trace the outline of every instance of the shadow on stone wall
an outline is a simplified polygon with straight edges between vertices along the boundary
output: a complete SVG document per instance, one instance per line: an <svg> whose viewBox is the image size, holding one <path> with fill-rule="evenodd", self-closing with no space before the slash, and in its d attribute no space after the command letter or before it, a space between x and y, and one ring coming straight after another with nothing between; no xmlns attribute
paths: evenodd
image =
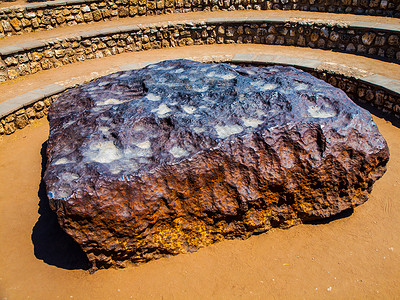
<svg viewBox="0 0 400 300"><path fill-rule="evenodd" d="M355 100L353 100L356 104L363 108L367 110L373 115L380 118L384 119L389 122L394 126L398 128L400 128L400 119L387 112L385 112L372 105L368 103L362 102Z"/></svg>
<svg viewBox="0 0 400 300"><path fill-rule="evenodd" d="M38 195L40 200L38 213L39 212L40 216L33 229L31 238L34 246L34 253L35 257L50 265L53 265L57 267L71 270L78 269L88 270L90 268L90 264L85 254L80 247L68 234L63 231L58 223L56 214L51 210L44 183L43 176L46 165L46 153L47 141L42 146L41 152L42 158L42 179L39 188Z"/></svg>

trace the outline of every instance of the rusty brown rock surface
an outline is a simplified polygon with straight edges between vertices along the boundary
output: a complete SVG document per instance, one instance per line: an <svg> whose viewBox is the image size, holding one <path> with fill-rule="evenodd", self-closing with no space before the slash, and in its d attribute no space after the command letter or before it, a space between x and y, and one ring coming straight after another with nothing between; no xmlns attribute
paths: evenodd
<svg viewBox="0 0 400 300"><path fill-rule="evenodd" d="M124 266L129 262L138 263L172 254L185 253L224 239L242 238L277 227L287 227L304 222L330 217L365 202L374 182L384 174L389 156L388 146L368 112L357 106L340 90L306 73L290 67L243 67L224 64L207 64L183 60L174 60L151 65L143 69L116 73L67 91L52 106L49 114L50 134L47 150L48 161L44 178L51 207L55 210L62 228L75 239L87 254L93 269Z"/></svg>

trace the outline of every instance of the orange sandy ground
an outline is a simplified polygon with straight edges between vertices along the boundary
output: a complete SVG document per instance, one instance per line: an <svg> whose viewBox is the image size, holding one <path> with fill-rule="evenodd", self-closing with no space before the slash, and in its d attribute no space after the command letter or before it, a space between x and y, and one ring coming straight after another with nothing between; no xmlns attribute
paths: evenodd
<svg viewBox="0 0 400 300"><path fill-rule="evenodd" d="M369 298L394 299L400 295L400 201L400 128L375 116L376 122L389 144L391 155L387 173L375 185L369 201L356 209L352 216L322 225L299 225L286 230L276 230L244 240L225 241L200 250L195 253L165 258L139 266L118 270L101 270L92 275L82 270L67 270L50 265L35 257L32 231L38 220L39 187L42 161L40 150L48 135L48 122L43 119L10 136L0 137L0 299L153 299L227 299L236 298L253 299L312 298L353 299ZM122 54L116 58L104 58L100 66L96 60L39 73L27 79L18 79L25 84L16 85L12 82L2 83L1 88L0 102L13 96L56 81L63 82L72 75L77 84L92 78L81 74L82 70L94 72L94 78L103 72L116 71L115 66L130 60L132 54ZM317 59L330 57L330 52L313 49L286 47L265 48L260 45L226 45L221 48L193 47L181 48L179 57L203 55L207 53L216 55L230 52L279 53L290 56L292 50L297 55ZM349 60L362 69L384 75L390 74L394 78L400 77L398 65L336 53L335 63L342 63ZM103 22L90 25L61 28L53 33L41 32L33 34L33 38L46 38L50 35L62 35L72 31L95 29L112 26L115 22ZM162 49L162 54L150 51L136 56L144 61L163 58L174 58L176 49ZM341 15L304 13L308 16L343 21L350 19L364 21L363 16L345 16ZM190 19L192 15L177 15L161 17L146 17L145 22L175 19ZM26 40L26 35L2 39L2 44L14 44ZM299 16L299 12L270 12L271 15ZM21 4L26 1L20 0L13 3L2 3L0 7ZM382 22L395 23L399 22L386 17ZM118 25L132 20L118 20ZM207 12L206 17L214 17ZM224 16L222 12L215 17ZM382 21L375 17L375 22Z"/></svg>
<svg viewBox="0 0 400 300"><path fill-rule="evenodd" d="M399 233L400 217L400 129L387 121L374 116L375 121L389 144L391 155L386 174L376 183L369 200L355 211L350 217L339 219L323 225L299 225L286 230L275 230L244 240L225 241L202 249L195 253L175 256L154 261L140 266L117 270L101 270L92 275L82 270L67 270L50 265L36 258L31 237L33 228L38 220L38 190L41 177L41 147L48 137L48 123L43 118L13 135L0 138L0 298L5 299L145 299L204 299L261 298L271 299L294 298L354 299L369 298L396 299L400 293L400 237Z"/></svg>

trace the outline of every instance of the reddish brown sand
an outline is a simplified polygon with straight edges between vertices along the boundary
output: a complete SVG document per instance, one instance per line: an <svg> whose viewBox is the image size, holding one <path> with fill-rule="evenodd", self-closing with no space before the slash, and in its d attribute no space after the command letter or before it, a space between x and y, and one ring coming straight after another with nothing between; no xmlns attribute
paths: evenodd
<svg viewBox="0 0 400 300"><path fill-rule="evenodd" d="M400 129L385 120L375 117L376 122L389 144L391 155L387 172L375 185L369 201L357 208L352 216L321 225L299 225L286 230L275 230L244 240L225 241L202 249L195 253L165 258L142 265L119 270L101 270L92 275L82 270L68 270L49 265L35 257L31 238L32 230L38 220L38 190L40 181L41 159L40 150L48 135L48 122L43 119L12 135L0 138L0 296L4 299L148 299L194 299L269 298L273 299L292 298L313 298L352 299L371 298L394 299L400 295L400 185Z"/></svg>

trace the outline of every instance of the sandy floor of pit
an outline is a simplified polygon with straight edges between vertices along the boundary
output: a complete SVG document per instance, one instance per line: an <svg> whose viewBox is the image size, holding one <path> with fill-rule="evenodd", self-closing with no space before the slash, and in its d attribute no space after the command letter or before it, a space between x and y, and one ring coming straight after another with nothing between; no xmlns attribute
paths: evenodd
<svg viewBox="0 0 400 300"><path fill-rule="evenodd" d="M389 144L391 155L387 173L375 185L369 200L350 216L324 225L300 225L287 230L276 230L244 240L225 241L200 250L196 253L176 256L121 270L101 270L92 275L83 270L67 270L50 264L61 265L47 256L37 258L38 240L32 237L44 223L40 222L38 190L41 178L41 148L48 135L48 122L43 119L10 136L0 137L0 299L147 299L205 299L257 298L356 299L367 298L396 299L400 293L400 181L400 129L385 120L375 117L376 122ZM1 84L0 102L13 96L53 82L78 84L104 74L117 71L117 65L149 60L210 55L231 55L237 52L249 52L323 59L340 69L347 64L360 69L400 79L399 65L351 55L315 49L258 45L224 45L217 46L190 47L123 54L103 59L70 65ZM51 33L39 32L29 37L36 39L78 30L88 30L92 27L62 28ZM47 246L50 254L58 249L52 243L53 236L37 235L43 238L42 248ZM322 18L327 16L339 21L354 18L364 21L363 16L349 16L320 14ZM21 36L4 39L4 44L13 44L28 38ZM112 26L112 22L90 24L99 28ZM284 12L286 16L298 17L298 12ZM173 19L189 19L176 14ZM272 16L282 12L271 12Z"/></svg>
<svg viewBox="0 0 400 300"><path fill-rule="evenodd" d="M200 250L195 253L165 258L139 266L118 270L101 270L92 275L83 270L69 270L50 265L34 256L35 245L32 241L32 231L38 220L38 193L41 176L41 148L48 135L48 123L44 118L13 135L0 138L0 298L5 299L149 299L196 299L269 298L273 299L292 298L312 298L351 299L372 298L395 299L400 293L400 180L398 176L400 169L400 129L389 122L375 116L376 123L389 144L391 156L386 174L376 183L370 198L364 205L357 207L351 216L320 225L301 225L285 230L275 230L244 240L225 241Z"/></svg>

